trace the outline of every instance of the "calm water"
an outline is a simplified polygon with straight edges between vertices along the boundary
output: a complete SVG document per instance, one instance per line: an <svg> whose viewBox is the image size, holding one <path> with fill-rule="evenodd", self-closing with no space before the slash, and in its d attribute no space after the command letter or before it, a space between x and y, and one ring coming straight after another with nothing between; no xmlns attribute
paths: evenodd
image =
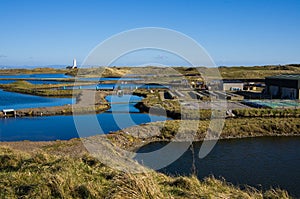
<svg viewBox="0 0 300 199"><path fill-rule="evenodd" d="M72 104L73 99L69 98L52 98L36 96L11 92L7 92L2 90L0 90L0 110L5 109L12 108L16 109L31 108L39 107L54 106L59 106L67 104Z"/></svg>
<svg viewBox="0 0 300 199"><path fill-rule="evenodd" d="M7 80L0 80L0 84L9 84L14 82L17 81L12 79L19 78L26 78L29 83L36 84L56 84L67 83L71 83L69 82L54 81L44 80L45 81L39 80L32 80L30 79L41 78L69 78L73 77L68 75L62 74L20 74L16 75L0 75L0 78L7 78ZM9 80L10 79L12 80Z"/></svg>
<svg viewBox="0 0 300 199"><path fill-rule="evenodd" d="M271 137L269 138L252 138L228 140L220 140L210 154L203 159L198 159L198 154L201 144L202 143L194 143L194 154L196 168L198 177L202 179L207 176L212 175L216 177L222 176L228 181L238 185L246 184L261 189L266 189L279 187L288 190L293 196L300 197L300 137ZM193 156L191 150L187 150L180 158L170 165L160 170L162 172L175 175L182 174L187 175L191 174ZM140 148L139 152L147 152L156 150L168 144L164 142L156 142ZM158 157L150 163L143 160L143 164L148 166L155 161L161 161L159 160L165 157ZM174 147L174 151L181 147L182 143L178 143Z"/></svg>
<svg viewBox="0 0 300 199"><path fill-rule="evenodd" d="M66 140L79 137L73 120L73 116L50 116L48 117L20 118L12 118L0 119L0 141L15 141L28 140L37 141L62 140ZM123 113L117 113L113 114L109 113L102 113L97 115L98 121L104 133L108 133L111 131L116 131L121 129L115 122L115 118L126 118L129 114ZM136 125L153 121L163 121L167 119L163 116L159 116L137 113L131 113L130 116ZM100 134L96 129L90 128L87 124L85 134L81 134L81 137L85 137ZM84 122L86 120L88 124L89 115L83 115L77 116L80 120ZM126 125L123 121L122 127L127 127L131 126L130 124Z"/></svg>
<svg viewBox="0 0 300 199"><path fill-rule="evenodd" d="M135 108L134 105L139 101L143 99L143 97L141 97L134 95L125 95L121 97L117 96L118 95L114 95L112 96L107 96L106 99L109 102L116 103L111 106L111 108L106 112L125 112L138 113L139 111L139 109ZM119 103L121 104L118 104Z"/></svg>
<svg viewBox="0 0 300 199"><path fill-rule="evenodd" d="M73 77L68 75L62 74L18 74L16 75L0 75L0 78L68 78Z"/></svg>
<svg viewBox="0 0 300 199"><path fill-rule="evenodd" d="M39 141L58 140L56 139L65 140L79 137L73 120L73 116L48 116L50 117L14 118L10 118L0 119L0 141L15 141L26 140ZM139 113L132 102L141 100L141 97L129 95L125 95L121 97L117 96L108 96L106 100L114 102L131 102L127 104L112 104L111 109L106 113L101 113L96 115L98 121L104 133L108 133L112 131L116 131L133 125L157 121L163 121L167 119L166 117ZM97 129L87 125L84 134L80 134L81 137L96 135L100 133ZM89 124L90 115L79 115L81 116L76 116L81 122ZM25 98L28 102L32 102L35 99L29 99ZM38 106L42 103L38 100L36 103L40 103ZM15 98L20 100L16 101L18 102L22 99L21 98ZM16 93L7 93L13 95ZM108 113L112 111L115 114ZM13 106L16 107L17 103ZM38 99L44 99L39 97ZM0 96L1 98L1 91Z"/></svg>
<svg viewBox="0 0 300 199"><path fill-rule="evenodd" d="M162 89L169 88L169 87L161 85L153 84L146 84L148 85L142 84L114 84L110 83L112 84L94 84L90 85L76 86L68 86L60 88L62 89L112 89L110 90L119 88L122 89L129 89L133 90L138 88L149 89L161 88Z"/></svg>
<svg viewBox="0 0 300 199"><path fill-rule="evenodd" d="M72 84L74 82L67 82L57 81L41 80L31 80L30 79L26 80L26 81L32 84L68 84L68 83ZM0 80L0 84L9 84L14 82L17 80Z"/></svg>

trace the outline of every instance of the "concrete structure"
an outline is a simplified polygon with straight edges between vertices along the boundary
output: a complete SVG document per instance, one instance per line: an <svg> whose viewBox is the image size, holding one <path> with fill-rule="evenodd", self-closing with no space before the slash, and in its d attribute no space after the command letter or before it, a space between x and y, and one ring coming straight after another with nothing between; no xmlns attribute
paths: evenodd
<svg viewBox="0 0 300 199"><path fill-rule="evenodd" d="M300 99L300 74L285 74L281 75L278 75L274 76L266 77L265 84L266 82L266 93L270 95L272 98L287 99Z"/></svg>
<svg viewBox="0 0 300 199"><path fill-rule="evenodd" d="M234 91L243 90L244 86L244 83L239 81L223 81L222 88L223 91Z"/></svg>

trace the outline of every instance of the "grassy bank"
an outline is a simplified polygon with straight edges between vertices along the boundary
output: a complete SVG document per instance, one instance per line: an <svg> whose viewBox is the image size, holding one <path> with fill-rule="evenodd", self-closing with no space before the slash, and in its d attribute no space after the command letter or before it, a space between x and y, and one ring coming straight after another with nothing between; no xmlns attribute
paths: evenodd
<svg viewBox="0 0 300 199"><path fill-rule="evenodd" d="M109 139L126 149L128 148L133 149L137 148L146 143L158 141L169 141L174 138L178 141L190 141L189 135L193 135L194 141L203 141L209 129L210 134L210 139L216 139L219 135L219 139L245 138L250 137L282 136L300 136L300 131L299 118L237 118L235 119L226 119L224 122L224 127L220 133L208 128L212 121L206 120L197 121L195 120L170 120L163 122L156 122L147 124L140 126L136 126L123 129L109 136Z"/></svg>
<svg viewBox="0 0 300 199"><path fill-rule="evenodd" d="M6 91L15 92L26 94L36 95L40 96L59 97L72 97L73 93L73 92L77 92L79 91L67 90L58 90L53 88L58 88L64 86L71 86L68 84L55 84L51 85L45 84L32 84L26 81L22 80L21 81L17 81L10 84L1 84L0 87Z"/></svg>
<svg viewBox="0 0 300 199"><path fill-rule="evenodd" d="M212 177L199 181L195 176L185 177L172 177L146 169L144 173L138 174L133 174L117 171L104 165L96 159L84 154L75 158L67 155L52 155L41 149L39 152L29 154L1 146L0 149L0 197L5 198L142 198L227 198L289 198L288 193L281 190L271 190L264 192L259 191L249 187L246 191L227 183L223 180L218 180Z"/></svg>

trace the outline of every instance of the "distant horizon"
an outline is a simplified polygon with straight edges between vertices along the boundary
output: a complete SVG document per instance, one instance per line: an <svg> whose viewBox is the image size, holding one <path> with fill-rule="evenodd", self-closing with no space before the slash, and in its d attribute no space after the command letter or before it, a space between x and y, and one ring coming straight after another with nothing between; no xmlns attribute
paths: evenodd
<svg viewBox="0 0 300 199"><path fill-rule="evenodd" d="M43 66L35 65L18 65L12 66L0 65L0 69L22 69L26 69L31 68L29 69L40 68L52 68L67 69L65 68L69 65L59 64L53 64L49 65L41 65ZM99 66L101 65L95 66L84 66L78 65L78 68L84 68L103 67L208 67L206 66L196 66L178 65L164 65L166 66L158 65L144 65L146 66L140 65L135 65L137 66L131 65L123 65L105 66ZM215 67L255 67L274 66L279 66L296 65L300 65L300 63L287 63L285 64L272 64L254 65L218 65Z"/></svg>

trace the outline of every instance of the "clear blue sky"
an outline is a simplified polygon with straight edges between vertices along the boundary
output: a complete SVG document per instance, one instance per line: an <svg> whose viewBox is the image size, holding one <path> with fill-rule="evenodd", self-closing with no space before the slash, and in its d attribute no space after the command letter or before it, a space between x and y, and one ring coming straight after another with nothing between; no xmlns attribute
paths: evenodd
<svg viewBox="0 0 300 199"><path fill-rule="evenodd" d="M273 64L300 63L300 0L294 0L173 0L109 0L105 1L93 0L45 0L41 1L31 0L22 1L8 0L0 0L0 65L31 65L40 66L56 64L70 64L75 56L80 64L85 57L98 43L117 33L130 29L144 27L160 27L172 29L184 33L199 42L209 53L217 65L254 65ZM159 58L160 54L152 56ZM174 64L170 59L170 64Z"/></svg>

